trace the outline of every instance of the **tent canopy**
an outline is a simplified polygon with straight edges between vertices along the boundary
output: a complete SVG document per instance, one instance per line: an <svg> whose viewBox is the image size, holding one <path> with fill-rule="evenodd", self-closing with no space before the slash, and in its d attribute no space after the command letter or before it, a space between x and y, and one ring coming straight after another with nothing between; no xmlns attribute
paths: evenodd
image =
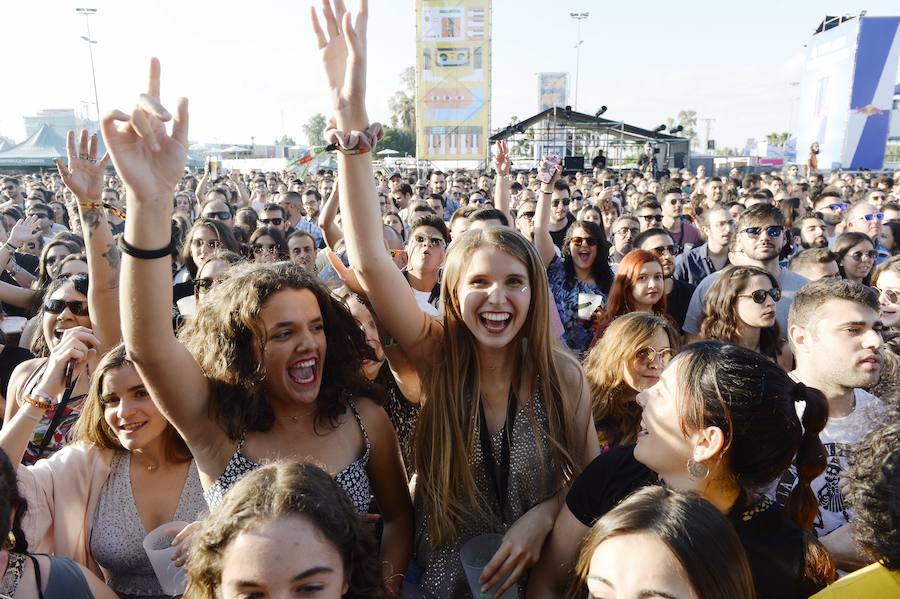
<svg viewBox="0 0 900 599"><path fill-rule="evenodd" d="M67 156L66 147L66 140L45 123L31 136L17 145L5 147L0 153L0 167L54 167L54 159L58 158L65 161ZM98 158L102 157L105 152L102 136L98 135Z"/></svg>

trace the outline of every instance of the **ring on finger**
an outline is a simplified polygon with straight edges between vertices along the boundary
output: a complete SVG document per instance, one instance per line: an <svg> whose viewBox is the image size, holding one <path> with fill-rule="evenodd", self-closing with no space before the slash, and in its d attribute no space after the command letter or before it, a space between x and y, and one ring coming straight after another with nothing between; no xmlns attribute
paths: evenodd
<svg viewBox="0 0 900 599"><path fill-rule="evenodd" d="M79 159L84 160L89 160L90 158L91 157L87 154L79 154Z"/></svg>

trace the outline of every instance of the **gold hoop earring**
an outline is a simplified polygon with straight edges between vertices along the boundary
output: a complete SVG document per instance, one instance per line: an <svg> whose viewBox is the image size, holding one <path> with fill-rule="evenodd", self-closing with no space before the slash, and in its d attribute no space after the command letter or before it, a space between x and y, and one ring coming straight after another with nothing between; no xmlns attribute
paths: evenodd
<svg viewBox="0 0 900 599"><path fill-rule="evenodd" d="M9 551L16 546L16 538L14 532L10 530L6 539L3 545L3 550Z"/></svg>
<svg viewBox="0 0 900 599"><path fill-rule="evenodd" d="M692 481L705 480L708 476L710 472L709 466L702 462L698 462L690 458L687 463L687 469L689 476Z"/></svg>

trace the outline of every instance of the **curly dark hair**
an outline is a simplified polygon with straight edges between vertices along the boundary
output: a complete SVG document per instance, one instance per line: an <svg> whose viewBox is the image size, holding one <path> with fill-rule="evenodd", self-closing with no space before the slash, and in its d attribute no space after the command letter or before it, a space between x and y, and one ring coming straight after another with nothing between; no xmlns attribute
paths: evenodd
<svg viewBox="0 0 900 599"><path fill-rule="evenodd" d="M565 275L567 281L576 281L576 275L571 252L571 242L575 231L579 229L587 231L590 237L597 240L597 253L591 269L594 281L604 293L609 293L614 276L609 265L609 253L610 245L602 224L582 220L574 222L567 230L562 247L562 256Z"/></svg>
<svg viewBox="0 0 900 599"><path fill-rule="evenodd" d="M332 297L327 289L313 276L288 261L273 264L242 264L232 267L225 278L209 292L199 304L196 315L187 322L179 334L180 339L197 361L211 385L210 403L213 416L233 440L237 440L243 431L269 431L274 423L275 415L265 395L264 384L266 373L263 358L267 336L260 314L267 301L279 291L290 289L311 291L316 298L324 322L327 347L320 391L316 400L317 424L327 420L333 427L347 408L346 399L358 395L368 395L374 391L360 373L364 358L376 359L363 333L344 304Z"/></svg>
<svg viewBox="0 0 900 599"><path fill-rule="evenodd" d="M353 599L378 599L386 596L381 577L381 567L376 540L372 528L365 524L345 493L329 474L312 464L288 461L277 461L253 471L242 478L225 497L221 505L204 519L191 544L188 571L189 581L186 596L207 599L218 597L223 573L223 557L229 545L239 534L259 524L291 516L300 516L315 526L325 540L333 545L342 558L349 589L345 597Z"/></svg>
<svg viewBox="0 0 900 599"><path fill-rule="evenodd" d="M44 293L35 299L40 302L36 306L36 314L37 322L42 322L45 311L44 303L45 299L50 297L59 289L67 284L71 284L76 291L88 297L89 279L87 274L80 273L69 276L60 276L52 281ZM48 343L39 329L35 334L31 344L31 348L32 354L36 357L48 357L50 353L50 348Z"/></svg>
<svg viewBox="0 0 900 599"><path fill-rule="evenodd" d="M900 407L894 403L889 405L887 413L854 448L853 459L846 476L850 483L848 499L855 510L856 540L866 552L893 571L900 570Z"/></svg>
<svg viewBox="0 0 900 599"><path fill-rule="evenodd" d="M22 521L28 509L27 501L20 494L18 489L16 472L6 453L0 448L0 538L6 540L11 530L15 536L15 544L8 550L19 553L28 553L28 543L22 528ZM11 519L14 510L15 516Z"/></svg>

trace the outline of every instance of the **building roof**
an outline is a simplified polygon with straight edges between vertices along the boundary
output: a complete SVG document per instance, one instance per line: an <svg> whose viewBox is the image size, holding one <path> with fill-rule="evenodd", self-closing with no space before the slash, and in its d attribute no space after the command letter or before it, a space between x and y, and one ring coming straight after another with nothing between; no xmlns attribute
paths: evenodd
<svg viewBox="0 0 900 599"><path fill-rule="evenodd" d="M502 130L491 136L490 141L504 140L513 135L526 129L543 120L549 120L566 125L582 128L591 128L625 133L628 137L642 138L647 140L676 141L688 141L686 138L660 133L625 123L579 112L560 107L552 107Z"/></svg>

